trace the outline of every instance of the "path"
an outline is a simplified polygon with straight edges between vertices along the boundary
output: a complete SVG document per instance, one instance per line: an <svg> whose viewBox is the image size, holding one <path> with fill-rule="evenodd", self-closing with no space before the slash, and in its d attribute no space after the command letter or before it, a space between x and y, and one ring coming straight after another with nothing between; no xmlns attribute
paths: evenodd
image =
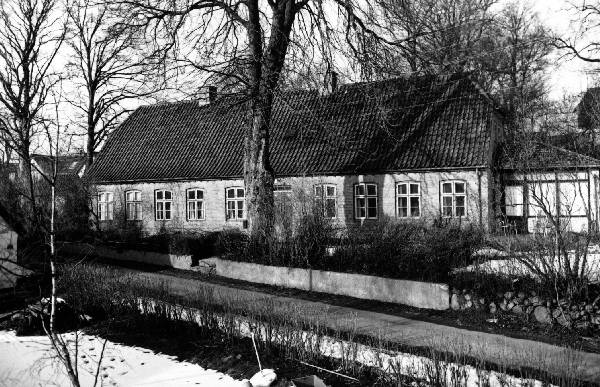
<svg viewBox="0 0 600 387"><path fill-rule="evenodd" d="M200 286L213 289L216 294L241 300L254 301L263 298L273 299L275 308L279 307L288 311L291 305L323 312L328 318L326 323L334 330L341 322L356 325L358 334L375 337L382 337L387 340L414 347L429 347L441 352L448 352L461 356L468 356L513 369L528 367L556 374L569 370L580 379L600 384L600 354L578 351L542 342L508 337L496 334L468 330L390 315L313 301L280 296L202 281L198 279L182 278L172 274L155 271L150 272L121 267L116 268L124 273L131 273L152 281L161 281L168 285L170 292L178 296L194 296Z"/></svg>

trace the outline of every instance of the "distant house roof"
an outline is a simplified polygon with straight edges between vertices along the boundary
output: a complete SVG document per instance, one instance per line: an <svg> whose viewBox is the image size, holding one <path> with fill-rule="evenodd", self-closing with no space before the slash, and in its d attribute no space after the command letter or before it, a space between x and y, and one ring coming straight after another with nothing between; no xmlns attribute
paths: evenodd
<svg viewBox="0 0 600 387"><path fill-rule="evenodd" d="M0 202L0 218L2 218L8 225L14 231L18 233L18 234L22 234L24 233L23 228L21 223L17 221L16 217Z"/></svg>
<svg viewBox="0 0 600 387"><path fill-rule="evenodd" d="M600 167L600 160L594 158L589 156L549 144L537 141L529 141L525 140L507 144L501 148L500 164L503 169L510 170L525 170L564 169L571 169L595 167Z"/></svg>
<svg viewBox="0 0 600 387"><path fill-rule="evenodd" d="M86 165L86 156L83 154L78 154L74 155L64 155L58 156L57 171L57 175L68 176L80 176ZM32 159L45 175L51 175L54 167L54 157L49 155L33 154Z"/></svg>
<svg viewBox="0 0 600 387"><path fill-rule="evenodd" d="M323 95L310 91L278 93L275 100L270 133L271 152L270 159L277 176L290 176L328 174L361 174L420 169L465 168L488 165L492 129L499 126L500 118L491 101L467 76L448 77L430 76L409 77L383 81L344 85L334 93ZM240 178L243 173L243 142L248 116L247 104L235 98L223 98L204 106L191 101L139 107L110 136L89 172L91 177L98 183L134 181Z"/></svg>

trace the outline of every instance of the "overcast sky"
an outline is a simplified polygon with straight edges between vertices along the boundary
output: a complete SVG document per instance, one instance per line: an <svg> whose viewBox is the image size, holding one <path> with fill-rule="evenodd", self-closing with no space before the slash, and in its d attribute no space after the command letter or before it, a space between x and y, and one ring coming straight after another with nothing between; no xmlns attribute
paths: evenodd
<svg viewBox="0 0 600 387"><path fill-rule="evenodd" d="M588 86L592 86L592 80L585 71L600 67L598 65L594 66L577 59L567 60L556 61L555 68L550 71L549 78L551 89L551 97L558 98L565 93L569 94L578 93L586 90ZM558 34L572 34L574 29L571 21L575 19L577 15L573 13L568 0L530 0L530 3L541 19L543 21Z"/></svg>

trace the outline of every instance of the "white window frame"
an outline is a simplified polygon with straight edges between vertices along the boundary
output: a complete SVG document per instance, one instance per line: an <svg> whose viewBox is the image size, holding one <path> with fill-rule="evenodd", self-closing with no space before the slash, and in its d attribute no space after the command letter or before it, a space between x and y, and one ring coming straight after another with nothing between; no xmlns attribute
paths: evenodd
<svg viewBox="0 0 600 387"><path fill-rule="evenodd" d="M314 194L316 205L320 206L322 216L327 219L333 219L337 218L338 214L337 203L337 186L333 184L316 184L314 187ZM327 212L328 207L327 203L333 201L333 216L330 216ZM320 189L320 193L318 192Z"/></svg>
<svg viewBox="0 0 600 387"><path fill-rule="evenodd" d="M166 189L162 189L158 190L155 190L154 196L155 202L155 220L162 221L167 221L173 219L173 191ZM170 196L170 200L166 198L168 192ZM159 194L161 194L161 198L159 198Z"/></svg>
<svg viewBox="0 0 600 387"><path fill-rule="evenodd" d="M225 190L225 195L226 203L225 210L226 220L229 221L245 220L246 218L245 187L227 187ZM232 191L234 195L230 197L229 192ZM244 195L239 196L240 189ZM240 216L240 211L242 212L242 216Z"/></svg>
<svg viewBox="0 0 600 387"><path fill-rule="evenodd" d="M194 221L205 220L205 212L206 212L204 195L205 193L204 189L198 188L191 188L186 191L186 215L188 221ZM194 198L190 198L190 193L194 191ZM202 198L198 199L198 193L201 193ZM200 206L200 208L197 207ZM200 214L200 216L197 215Z"/></svg>
<svg viewBox="0 0 600 387"><path fill-rule="evenodd" d="M365 183L358 183L354 185L354 205L355 219L377 219L379 210L378 207L378 187L376 183L363 182ZM369 216L369 208L374 208L369 205L370 200L368 199L375 200L375 216ZM369 193L369 188L374 187L376 193ZM360 216L360 209L364 207L364 216ZM364 199L364 206L359 206L360 199ZM359 192L360 187L362 187L363 192L361 195Z"/></svg>
<svg viewBox="0 0 600 387"><path fill-rule="evenodd" d="M467 185L466 181L460 180L446 180L440 182L440 205L441 213L442 217L447 218L466 218L468 210L467 197ZM448 215L445 213L444 198L451 198L452 206L451 211L451 215ZM451 192L444 192L444 184L451 184ZM463 215L457 215L456 207L463 207L464 211ZM463 206L457 206L457 198L462 197L464 198ZM457 184L463 184L463 192L457 192L456 188Z"/></svg>
<svg viewBox="0 0 600 387"><path fill-rule="evenodd" d="M114 218L114 193L109 191L98 192L98 219L101 221L112 221Z"/></svg>
<svg viewBox="0 0 600 387"><path fill-rule="evenodd" d="M142 220L142 214L143 216L142 207L141 191L137 190L130 190L125 192L126 214L126 219L132 221L137 221Z"/></svg>
<svg viewBox="0 0 600 387"><path fill-rule="evenodd" d="M415 219L420 218L422 213L421 194L421 183L414 181L405 181L401 182L396 182L396 217L403 219ZM418 199L418 215L413 215L411 201L413 199ZM405 216L401 214L401 210L400 201L401 198L405 198L407 203L406 208L406 214ZM401 193L401 187L406 187L406 193ZM413 186L417 188L417 192L413 194L412 190Z"/></svg>

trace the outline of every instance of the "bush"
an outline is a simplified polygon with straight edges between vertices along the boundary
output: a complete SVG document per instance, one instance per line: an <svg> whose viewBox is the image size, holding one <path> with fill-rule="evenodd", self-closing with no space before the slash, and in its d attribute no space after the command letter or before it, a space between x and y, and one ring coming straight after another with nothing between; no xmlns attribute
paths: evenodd
<svg viewBox="0 0 600 387"><path fill-rule="evenodd" d="M292 234L284 234L283 238L272 237L261 240L253 240L248 236L237 231L224 232L220 236L218 244L224 258L238 261L280 266L355 273L402 279L433 281L446 281L452 269L471 263L473 251L483 244L483 233L472 227L462 227L449 223L438 222L432 226L424 223L392 222L381 222L369 228L359 227L341 234L337 232L327 220L313 216L305 216ZM327 246L334 249L333 254L325 255Z"/></svg>

